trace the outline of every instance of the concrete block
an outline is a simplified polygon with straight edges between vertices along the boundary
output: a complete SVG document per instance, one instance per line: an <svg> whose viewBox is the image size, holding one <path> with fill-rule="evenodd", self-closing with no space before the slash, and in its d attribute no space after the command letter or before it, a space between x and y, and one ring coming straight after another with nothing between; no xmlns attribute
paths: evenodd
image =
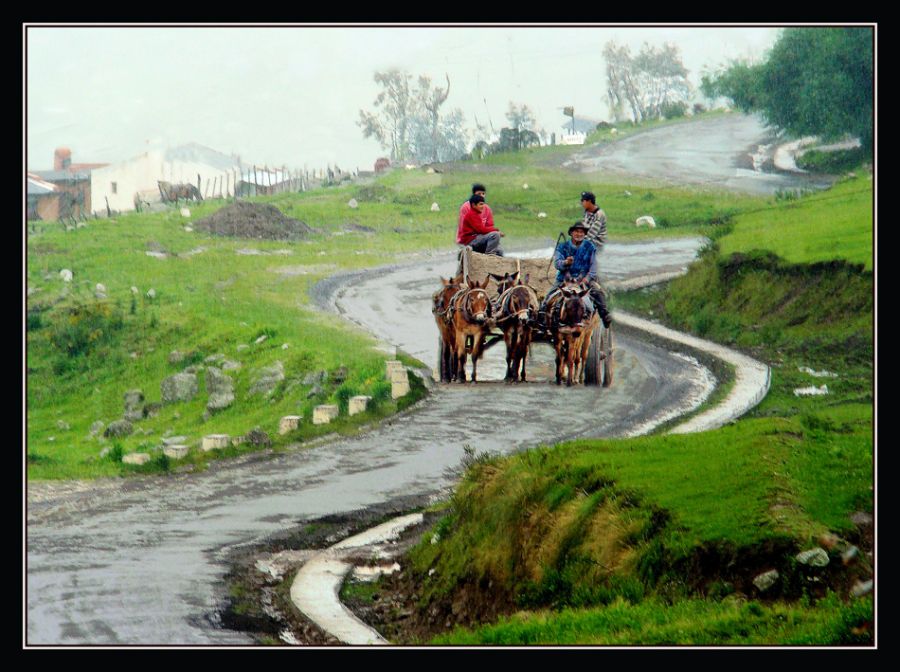
<svg viewBox="0 0 900 672"><path fill-rule="evenodd" d="M349 415L353 416L359 413L366 412L368 404L372 397L361 395L350 398L349 403Z"/></svg>
<svg viewBox="0 0 900 672"><path fill-rule="evenodd" d="M124 464L141 465L148 463L151 459L149 454L145 453L130 453L122 457L122 461Z"/></svg>
<svg viewBox="0 0 900 672"><path fill-rule="evenodd" d="M336 405L322 405L315 407L313 414L313 424L327 424L339 416L339 407Z"/></svg>
<svg viewBox="0 0 900 672"><path fill-rule="evenodd" d="M410 392L410 387L408 378L405 377L401 378L398 377L392 380L392 399L397 399L404 396Z"/></svg>
<svg viewBox="0 0 900 672"><path fill-rule="evenodd" d="M188 445L176 444L168 445L163 449L164 454L171 459L182 459L187 456L189 449Z"/></svg>
<svg viewBox="0 0 900 672"><path fill-rule="evenodd" d="M301 418L301 416L290 415L292 416L285 416L280 419L279 428L279 434L283 435L298 428Z"/></svg>
<svg viewBox="0 0 900 672"><path fill-rule="evenodd" d="M211 434L203 437L201 447L204 452L228 447L230 440L230 436L226 434Z"/></svg>
<svg viewBox="0 0 900 672"><path fill-rule="evenodd" d="M388 380L392 380L393 372L402 370L405 371L404 365L398 360L386 360L386 376Z"/></svg>

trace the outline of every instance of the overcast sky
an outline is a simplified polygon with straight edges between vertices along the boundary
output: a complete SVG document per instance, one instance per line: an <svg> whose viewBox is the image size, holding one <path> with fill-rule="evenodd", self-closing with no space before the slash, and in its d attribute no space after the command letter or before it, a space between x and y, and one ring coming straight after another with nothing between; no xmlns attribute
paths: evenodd
<svg viewBox="0 0 900 672"><path fill-rule="evenodd" d="M470 130L478 123L502 127L510 100L531 107L541 128L557 132L565 121L560 108L574 105L576 115L608 120L602 47L610 39L638 50L644 41L656 46L668 41L679 46L692 83L698 85L702 71L736 58L761 58L778 37L778 27L670 27L484 28L468 27L390 28L368 27L28 27L26 31L27 166L31 169L51 169L54 148L70 146L74 162L114 162L130 158L151 147L196 142L259 164L317 168L336 164L345 169L371 169L376 158L388 154L374 139L364 139L357 123L360 109L371 110L379 88L372 78L376 71L395 67L430 77L443 86L445 72L451 79L451 92L444 109L461 108Z"/></svg>

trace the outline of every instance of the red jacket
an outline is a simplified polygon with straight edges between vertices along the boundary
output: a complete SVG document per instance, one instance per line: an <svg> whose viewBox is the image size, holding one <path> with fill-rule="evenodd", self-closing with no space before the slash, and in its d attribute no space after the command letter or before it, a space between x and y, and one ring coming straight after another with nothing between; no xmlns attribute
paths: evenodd
<svg viewBox="0 0 900 672"><path fill-rule="evenodd" d="M494 226L492 212L489 206L486 203L484 209L480 215L472 207L468 200L462 204L460 209L457 234L457 243L465 245L467 244L478 235L489 233L497 230Z"/></svg>

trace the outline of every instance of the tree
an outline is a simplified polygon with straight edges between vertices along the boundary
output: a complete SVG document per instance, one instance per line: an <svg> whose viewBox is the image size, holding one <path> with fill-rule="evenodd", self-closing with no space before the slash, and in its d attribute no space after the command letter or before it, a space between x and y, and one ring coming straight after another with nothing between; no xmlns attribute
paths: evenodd
<svg viewBox="0 0 900 672"><path fill-rule="evenodd" d="M691 86L687 79L688 71L683 65L678 47L668 42L657 48L645 43L637 55L633 57L627 45L621 47L610 41L604 47L603 55L607 66L607 93L610 109L615 119L620 120L629 117L636 123L660 117L663 107L687 102L691 94Z"/></svg>
<svg viewBox="0 0 900 672"><path fill-rule="evenodd" d="M873 142L874 66L873 35L871 28L848 27L844 28L790 28L781 34L764 61L755 65L737 62L716 75L703 78L702 89L707 96L724 96L732 99L737 107L745 112L760 111L767 123L796 135L817 135L826 140L837 139L848 133L859 137L864 148L871 151Z"/></svg>
<svg viewBox="0 0 900 672"><path fill-rule="evenodd" d="M392 162L408 160L409 156L409 129L411 121L416 113L416 102L410 90L411 74L395 69L384 72L376 72L373 79L385 89L376 98L374 104L377 110L374 114L360 109L360 119L357 123L363 130L364 138L375 137L385 149L390 148Z"/></svg>
<svg viewBox="0 0 900 672"><path fill-rule="evenodd" d="M510 128L517 131L534 131L535 121L533 112L526 104L517 105L510 100L508 110L506 113L506 117L509 123Z"/></svg>
<svg viewBox="0 0 900 672"><path fill-rule="evenodd" d="M450 81L448 76L446 89L433 86L430 77L420 76L414 89L409 85L412 77L408 72L396 70L384 72L375 72L375 79L384 89L377 97L374 104L377 109L373 114L360 109L360 119L357 123L362 128L364 137L373 137L381 143L383 148L390 149L392 163L413 160L420 162L432 162L452 160L461 157L465 152L467 140L461 111L457 109L445 114L440 112L449 95Z"/></svg>

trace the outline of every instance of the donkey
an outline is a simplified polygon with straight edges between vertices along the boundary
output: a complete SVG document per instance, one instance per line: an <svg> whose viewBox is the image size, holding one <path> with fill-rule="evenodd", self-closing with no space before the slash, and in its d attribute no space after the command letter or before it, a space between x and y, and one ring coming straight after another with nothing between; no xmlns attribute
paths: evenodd
<svg viewBox="0 0 900 672"><path fill-rule="evenodd" d="M462 291L453 296L450 305L452 316L451 320L454 332L455 363L458 382L465 382L465 367L467 356L467 350L471 351L473 368L471 379L473 383L477 381L477 361L483 352L484 340L491 327L492 306L485 288L490 280L487 276L482 283L469 279Z"/></svg>
<svg viewBox="0 0 900 672"><path fill-rule="evenodd" d="M566 385L571 386L574 381L581 382L583 378L583 369L587 354L586 339L588 346L592 331L597 321L597 314L586 305L584 298L590 290L589 286L568 283L561 286L561 291L549 300L548 312L551 316L551 332L556 352L556 384L560 386L563 375L563 370L567 368Z"/></svg>
<svg viewBox="0 0 900 672"><path fill-rule="evenodd" d="M459 292L463 291L462 276L460 275L454 278L445 279L441 276L442 288L433 294L432 309L441 338L441 346L439 367L442 382L452 382L456 375L455 336L455 330L452 324L452 318L451 303L453 296Z"/></svg>
<svg viewBox="0 0 900 672"><path fill-rule="evenodd" d="M507 273L503 276L491 275L498 283L498 296L495 302L496 322L502 328L507 350L506 360L507 364L506 382L526 382L526 357L532 338L532 327L538 308L537 293L527 284L528 276L522 281L518 271L513 274Z"/></svg>

